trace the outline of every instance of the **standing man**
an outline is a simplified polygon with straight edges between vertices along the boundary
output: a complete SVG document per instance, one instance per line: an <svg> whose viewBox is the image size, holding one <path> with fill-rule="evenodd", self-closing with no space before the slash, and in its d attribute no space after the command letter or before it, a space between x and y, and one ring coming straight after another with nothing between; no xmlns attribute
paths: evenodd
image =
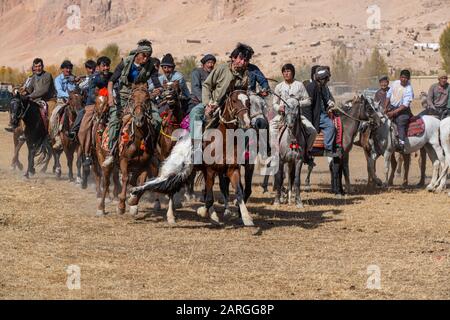
<svg viewBox="0 0 450 320"><path fill-rule="evenodd" d="M216 63L216 59L214 55L210 54L206 54L201 60L202 67L193 70L191 76L191 98L189 106L188 113L192 110L192 108L202 102L202 85L214 68Z"/></svg>
<svg viewBox="0 0 450 320"><path fill-rule="evenodd" d="M429 89L427 101L428 107L432 113L437 115L441 120L445 118L450 115L449 111L450 107L449 103L450 97L450 87L448 81L448 76L445 71L441 71L438 76L438 83L433 84Z"/></svg>
<svg viewBox="0 0 450 320"><path fill-rule="evenodd" d="M59 120L59 114L61 110L66 104L69 97L69 92L75 90L75 78L72 73L73 68L73 64L69 60L65 60L61 65L61 74L55 78L54 82L57 94L57 104L55 110L52 112L50 120L51 136L55 141L53 148L56 150L62 150L63 146L59 134L60 129Z"/></svg>
<svg viewBox="0 0 450 320"><path fill-rule="evenodd" d="M399 142L398 147L398 152L404 152L406 137L407 139L407 134L408 124L412 114L410 107L412 100L413 102L414 96L413 89L410 83L410 79L411 75L409 70L402 70L400 74L400 80L395 81L389 90L386 97L385 106L384 104L385 113L397 126Z"/></svg>
<svg viewBox="0 0 450 320"><path fill-rule="evenodd" d="M327 67L317 67L314 76L314 80L307 84L306 88L311 99L311 106L304 109L304 115L312 124L318 133L323 130L324 134L324 141L325 149L324 156L331 157L335 157L334 148L336 131L330 115L329 111L334 105L333 99L327 85L330 79L330 73Z"/></svg>
<svg viewBox="0 0 450 320"><path fill-rule="evenodd" d="M294 108L300 108L299 112L301 115L301 120L306 129L307 139L307 147L306 151L307 158L304 162L309 162L313 160L308 154L312 147L316 138L317 132L312 124L303 114L303 109L307 108L311 106L311 99L303 83L295 79L295 67L291 64L285 64L282 68L282 73L284 80L275 87L275 93L273 99L273 105L274 111L278 113L270 122L271 141L277 141L278 132L280 127L284 121L285 107ZM285 102L290 105L286 107Z"/></svg>
<svg viewBox="0 0 450 320"><path fill-rule="evenodd" d="M102 166L106 167L112 164L114 160L114 153L117 148L117 141L119 137L121 124L121 112L128 102L131 92L132 85L135 84L147 83L150 78L157 88L161 87L158 77L158 73L151 58L152 50L151 42L144 39L139 42L137 49L132 51L130 55L123 59L116 68L108 83L108 99L110 120L108 125L109 135L109 141L108 146L110 151ZM157 112L152 112L153 119L152 124L155 128L161 124L161 120ZM118 96L114 100L113 89L116 84L118 87Z"/></svg>

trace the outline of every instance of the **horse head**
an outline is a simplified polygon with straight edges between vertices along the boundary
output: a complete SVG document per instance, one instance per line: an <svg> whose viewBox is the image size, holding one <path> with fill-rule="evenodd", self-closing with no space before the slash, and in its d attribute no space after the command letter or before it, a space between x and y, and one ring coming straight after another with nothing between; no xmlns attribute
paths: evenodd
<svg viewBox="0 0 450 320"><path fill-rule="evenodd" d="M163 103L166 103L171 110L175 109L175 108L180 106L179 104L180 90L179 81L174 81L172 82L165 82L163 85L163 91L161 94L163 101Z"/></svg>
<svg viewBox="0 0 450 320"><path fill-rule="evenodd" d="M84 97L80 90L79 89L75 89L75 90L69 92L68 104L72 113L75 113L82 108Z"/></svg>
<svg viewBox="0 0 450 320"><path fill-rule="evenodd" d="M132 89L131 95L131 99L133 103L132 115L135 125L140 129L146 122L146 114L149 108L150 96L148 90L148 86L146 82L141 84L133 84Z"/></svg>
<svg viewBox="0 0 450 320"><path fill-rule="evenodd" d="M299 108L294 107L287 104L286 106L285 104L285 122L288 129L292 132L294 132L296 124L298 120L299 110Z"/></svg>
<svg viewBox="0 0 450 320"><path fill-rule="evenodd" d="M249 129L251 127L250 110L250 101L249 97L245 91L241 90L236 90L231 93L225 103L225 106L223 111L222 122L225 123L237 123L239 128L245 129Z"/></svg>
<svg viewBox="0 0 450 320"><path fill-rule="evenodd" d="M23 117L25 114L26 110L24 106L23 100L18 90L14 90L14 95L10 103L10 107L11 123L14 127L18 126L20 121Z"/></svg>

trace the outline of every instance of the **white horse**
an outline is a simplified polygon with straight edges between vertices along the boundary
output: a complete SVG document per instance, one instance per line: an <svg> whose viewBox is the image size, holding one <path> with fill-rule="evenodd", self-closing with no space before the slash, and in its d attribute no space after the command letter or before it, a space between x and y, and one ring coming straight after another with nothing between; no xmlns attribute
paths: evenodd
<svg viewBox="0 0 450 320"><path fill-rule="evenodd" d="M426 152L431 160L433 165L433 173L431 182L427 187L427 191L434 191L438 192L442 191L445 185L444 179L441 179L440 173L445 169L445 160L444 151L440 144L439 134L440 130L440 120L432 116L425 115L421 117L425 124L425 132L420 136L416 137L408 137L405 143L405 154L411 154L418 151L422 148L425 148ZM391 120L388 118L378 110L378 114L381 118L381 126L374 132L373 139L379 145L384 157L384 166L385 180L384 185L388 187L391 173L391 158L395 151L395 147L393 141L393 134L391 130ZM371 159L375 160L378 155L373 154Z"/></svg>
<svg viewBox="0 0 450 320"><path fill-rule="evenodd" d="M440 128L440 139L443 150L444 148L445 158L445 166L443 171L442 169L441 175L439 179L440 180L439 191L443 191L446 187L447 178L448 170L450 167L450 117L448 117L442 120L441 119ZM450 196L450 192L448 195Z"/></svg>

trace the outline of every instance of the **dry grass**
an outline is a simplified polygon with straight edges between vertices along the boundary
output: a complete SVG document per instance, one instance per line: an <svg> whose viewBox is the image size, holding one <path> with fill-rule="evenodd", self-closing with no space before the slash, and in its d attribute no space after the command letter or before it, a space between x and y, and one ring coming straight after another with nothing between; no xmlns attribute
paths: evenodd
<svg viewBox="0 0 450 320"><path fill-rule="evenodd" d="M448 279L450 241L449 198L444 194L435 195L416 189L369 190L365 188L366 172L362 152L357 148L353 151L351 163L352 179L359 192L339 201L326 192L329 181L324 160L320 159L313 180L315 191L302 194L307 207L299 211L284 205L277 209L270 205L271 197L261 194L258 186L250 205L258 229L241 228L236 222L228 222L224 228L215 228L195 215L192 207L178 212L179 222L176 227L168 227L161 212L152 212L149 202L143 205L144 216L137 220L128 215L118 217L115 213L103 218L95 217L95 195L92 190L84 191L64 180L59 182L51 175L42 175L24 182L19 173L10 171L8 166L11 155L11 136L1 129L0 180L0 298L5 299L143 299L347 299L450 298L450 286ZM68 291L66 267L73 264L81 266L81 290ZM381 290L366 289L368 265L377 264L381 270ZM410 182L418 182L418 164L413 162ZM7 114L0 114L0 129L6 124ZM115 212L111 203L107 210Z"/></svg>

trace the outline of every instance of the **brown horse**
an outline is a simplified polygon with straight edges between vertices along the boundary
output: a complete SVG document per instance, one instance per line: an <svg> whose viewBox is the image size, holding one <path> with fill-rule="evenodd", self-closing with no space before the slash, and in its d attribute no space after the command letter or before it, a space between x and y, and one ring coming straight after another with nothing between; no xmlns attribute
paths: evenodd
<svg viewBox="0 0 450 320"><path fill-rule="evenodd" d="M253 226L253 221L244 202L244 194L240 179L240 165L238 152L242 152L234 140L232 144L231 150L227 150L227 130L234 132L239 128L249 129L251 125L250 114L250 102L246 92L241 90L235 90L227 96L224 106L219 110L218 127L222 138L220 142L213 140L203 142L203 149L209 148L211 157L216 160L209 164L204 161L212 160L203 158L200 164L192 164L192 144L189 137L181 138L161 168L159 177L148 182L142 187L133 188L130 201L141 196L146 191L152 191L169 194L170 199L167 214L168 223L175 223L173 197L196 171L202 172L205 179L205 205L197 211L200 216L205 217L209 216L215 224L220 222L214 208L213 188L215 176L219 174L227 176L236 192L237 202L245 226ZM227 158L215 159L220 152Z"/></svg>
<svg viewBox="0 0 450 320"><path fill-rule="evenodd" d="M81 154L79 150L79 142L76 140L72 140L68 138L68 133L74 122L78 111L83 107L83 96L78 90L70 91L68 101L61 116L62 122L62 129L59 133L63 147L63 150L54 150L55 167L55 173L59 179L61 176L61 170L60 157L63 151L65 153L67 161L69 182L75 181L73 173L73 161L75 152L77 152L77 159L76 163L77 167L77 182L81 184Z"/></svg>
<svg viewBox="0 0 450 320"><path fill-rule="evenodd" d="M119 200L117 212L124 215L126 207L125 201L128 183L134 184L136 182L141 185L144 184L150 171L150 164L154 154L153 140L155 136L154 129L150 122L150 98L147 83L133 85L129 102L124 111L125 113L122 120L122 124L121 135L119 143L119 165L122 176L122 189L119 195ZM104 213L104 202L109 183L112 166L103 168L104 187L103 196L98 207L98 214ZM102 163L106 155L106 150L102 150L101 155L98 160ZM137 205L130 207L130 213L137 214ZM106 138L107 132L102 137ZM131 172L131 181L129 174Z"/></svg>

